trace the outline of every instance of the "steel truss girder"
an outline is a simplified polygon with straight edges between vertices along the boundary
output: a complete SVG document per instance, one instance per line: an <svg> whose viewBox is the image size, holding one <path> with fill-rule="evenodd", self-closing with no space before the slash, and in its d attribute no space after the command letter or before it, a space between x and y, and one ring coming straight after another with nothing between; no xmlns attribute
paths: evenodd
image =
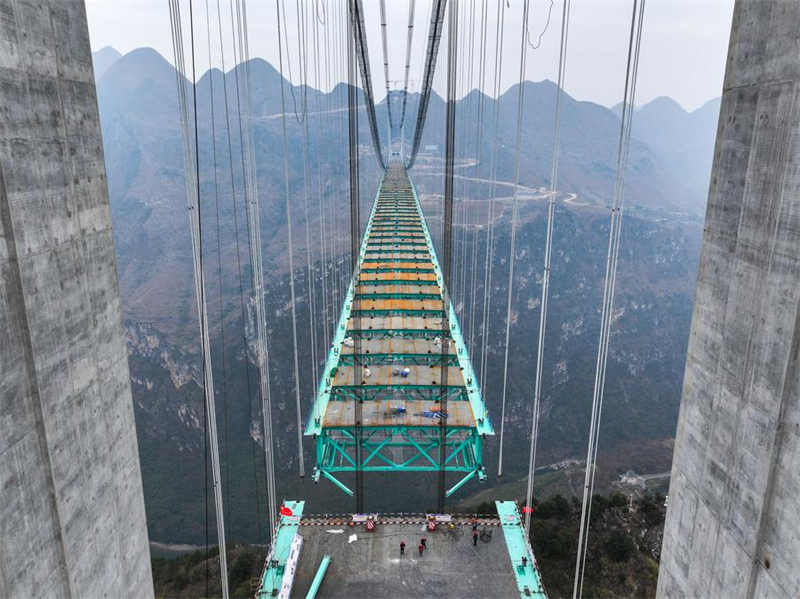
<svg viewBox="0 0 800 599"><path fill-rule="evenodd" d="M407 365L441 366L443 361L441 352L426 354L410 354L396 353L386 354L382 353L368 354L359 354L357 357L352 354L344 354L339 358L339 366L353 366L356 362L363 366L398 365L398 366ZM447 366L459 366L458 356L454 354L450 354L446 356L444 361Z"/></svg>
<svg viewBox="0 0 800 599"><path fill-rule="evenodd" d="M429 317L443 318L444 314L444 310L424 310L402 309L366 309L364 310L352 310L351 314L355 317L367 318L377 316L396 316Z"/></svg>
<svg viewBox="0 0 800 599"><path fill-rule="evenodd" d="M444 465L439 460L442 441L439 427L361 427L360 432L361 462L357 467L363 472L439 472L442 466L446 472L465 474L448 492L448 497L476 474L482 483L487 478L482 460L482 438L474 428L448 428L444 441ZM334 474L355 472L357 468L356 459L356 429L352 427L323 428L322 433L316 437L316 465L312 478L317 483L322 475L346 493L353 494Z"/></svg>
<svg viewBox="0 0 800 599"><path fill-rule="evenodd" d="M438 289L438 282L435 280L415 280L393 279L377 279L373 280L360 280L357 285L360 287L363 286L381 286L404 285L426 286L437 287Z"/></svg>
<svg viewBox="0 0 800 599"><path fill-rule="evenodd" d="M371 241L367 246L367 252L371 252L369 248L378 247L388 247L392 248L398 246L419 246L422 250L426 251L428 250L424 237L418 237L421 241L400 241L380 242L376 243Z"/></svg>
<svg viewBox="0 0 800 599"><path fill-rule="evenodd" d="M438 402L445 395L448 401L468 401L468 394L466 388L462 386L444 386L437 384L432 385L364 385L360 386L350 385L332 386L330 394L330 401L389 401L393 400L424 401L431 401Z"/></svg>
<svg viewBox="0 0 800 599"><path fill-rule="evenodd" d="M364 292L356 294L356 301L373 300L390 300L394 299L403 300L417 300L421 301L430 300L442 300L441 294L413 293L404 293L400 292L396 293L387 293Z"/></svg>
<svg viewBox="0 0 800 599"><path fill-rule="evenodd" d="M431 274L435 273L434 268L415 268L393 267L383 267L380 266L376 267L365 267L360 270L361 273L398 273L421 274Z"/></svg>
<svg viewBox="0 0 800 599"><path fill-rule="evenodd" d="M393 338L404 339L427 339L432 340L437 337L451 338L450 331L425 329L350 329L346 332L353 337L359 337L363 339L389 339Z"/></svg>
<svg viewBox="0 0 800 599"><path fill-rule="evenodd" d="M364 262L371 263L396 263L400 262L405 263L430 263L430 259L412 258L404 258L400 259L396 258L365 258Z"/></svg>

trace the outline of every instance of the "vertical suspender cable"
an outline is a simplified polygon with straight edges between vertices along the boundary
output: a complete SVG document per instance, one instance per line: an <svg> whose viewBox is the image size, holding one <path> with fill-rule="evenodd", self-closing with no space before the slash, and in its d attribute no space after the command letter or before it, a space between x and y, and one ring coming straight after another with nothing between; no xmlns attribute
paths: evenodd
<svg viewBox="0 0 800 599"><path fill-rule="evenodd" d="M520 161L520 149L522 133L522 122L524 103L525 76L527 49L525 42L527 34L527 26L529 6L529 0L523 0L522 37L520 63L515 151L512 206L512 214L508 284L505 337L505 347L502 394L500 444L499 450L498 469L498 476L502 476L506 398L507 394L509 349L511 316L517 223L518 217L518 196Z"/></svg>
<svg viewBox="0 0 800 599"><path fill-rule="evenodd" d="M300 2L297 6L298 33L298 51L302 59L303 68L301 81L303 97L303 117L301 127L302 142L303 170L304 221L306 236L306 282L308 297L307 301L310 344L310 355L312 382L312 389L316 389L318 378L317 341L316 306L316 285L314 269L313 250L311 242L310 219L310 193L309 182L310 160L308 96L308 65L307 24L308 16L305 10L305 3Z"/></svg>
<svg viewBox="0 0 800 599"><path fill-rule="evenodd" d="M445 148L446 152L443 233L443 279L441 283L443 303L442 358L440 362L441 376L440 406L443 414L447 414L448 387L448 363L447 358L452 344L450 320L450 303L449 292L452 276L452 234L454 178L457 74L457 41L459 0L451 0L448 18L448 30L447 109ZM438 511L443 514L446 494L446 472L445 468L447 432L447 419L443 417L439 421L439 460Z"/></svg>
<svg viewBox="0 0 800 599"><path fill-rule="evenodd" d="M230 515L230 479L228 431L227 361L223 289L221 249L221 238L219 200L219 184L217 172L216 131L216 118L214 104L215 97L213 80L210 23L209 1L205 0L208 61L210 104L212 162L215 216L215 228L217 259L217 280L218 290L222 380L223 424L224 442L225 446L226 496L227 513L226 519L231 530L233 529L233 522ZM257 515L260 522L260 512ZM261 530L259 521L259 535Z"/></svg>
<svg viewBox="0 0 800 599"><path fill-rule="evenodd" d="M610 333L621 235L622 216L632 125L645 4L645 0L633 0L628 50L622 114L612 204L601 326L594 388L581 517L573 592L574 599L582 595L588 543L588 528L590 519L599 437L599 429L602 410Z"/></svg>
<svg viewBox="0 0 800 599"><path fill-rule="evenodd" d="M225 55L223 39L221 9L219 0L216 1L222 79L223 89L223 98L225 113L226 134L232 201L237 267L242 325L242 336L244 347L248 348L247 329L246 323L247 315L244 297L243 274L239 237L237 196L234 175L231 129L231 122L227 81L225 74ZM250 371L249 360L245 360L245 374L250 418L250 422L253 422L252 399L252 393L250 383ZM258 490L255 451L256 441L252 440L251 446L253 462L256 497L256 501L260 503ZM270 493L269 467L265 460L265 475L268 501L271 497L274 503L274 487ZM268 385L268 376L261 372L262 384ZM271 439L271 435L265 430L264 435L265 444ZM260 504L257 508L257 514L260 529ZM248 246L252 245L248 235ZM261 365L256 355L257 362L261 369ZM237 86L237 106L238 104L238 84Z"/></svg>
<svg viewBox="0 0 800 599"><path fill-rule="evenodd" d="M309 322L310 342L310 357L311 365L312 389L316 389L319 375L319 365L317 357L317 333L316 310L316 286L313 253L313 247L311 241L310 212L310 198L309 175L310 167L309 116L307 108L302 128L303 142L303 181L304 203L304 214L306 237L306 260Z"/></svg>
<svg viewBox="0 0 800 599"><path fill-rule="evenodd" d="M237 16L241 59L244 66L242 70L242 90L239 94L237 78L237 102L242 103L239 109L244 147L243 159L247 167L244 171L245 177L245 196L247 200L252 284L254 298L256 329L256 357L259 369L265 459L267 492L271 532L275 530L275 520L277 513L275 475L274 470L274 439L272 425L272 416L268 344L268 338L266 324L265 291L263 279L263 265L259 200L255 154L255 145L251 119L252 102L248 32L247 23L246 2L242 1L240 9L237 3Z"/></svg>
<svg viewBox="0 0 800 599"><path fill-rule="evenodd" d="M305 474L303 444L302 418L300 396L299 361L298 357L297 340L296 298L294 280L293 245L289 172L288 143L287 138L284 82L283 71L283 54L281 41L281 5L280 0L276 1L278 35L281 99L281 115L283 138L285 198L285 205L287 221L288 239L288 256L290 280L290 295L292 319L293 356L296 409L296 420L300 478L304 478Z"/></svg>
<svg viewBox="0 0 800 599"><path fill-rule="evenodd" d="M499 146L499 122L501 73L503 61L503 44L505 12L505 0L497 0L498 6L497 16L493 98L495 105L493 118L494 140L493 139L490 173L491 184L490 189L489 226L487 231L485 264L484 271L484 296L482 342L479 376L482 394L486 392L486 372L491 304L494 237L494 210L496 202L498 150Z"/></svg>
<svg viewBox="0 0 800 599"><path fill-rule="evenodd" d="M179 5L177 0L170 0L170 10L173 34L173 47L178 68L176 72L181 110L181 121L183 135L187 182L187 195L191 234L197 308L201 335L201 347L203 359L204 393L207 415L209 443L211 452L212 482L214 495L219 549L221 582L223 598L228 599L228 579L225 540L224 513L220 474L215 401L212 370L202 255L202 228L199 198L200 189L199 176L199 145L197 115L193 17L192 2L189 3L190 15L190 37L192 56L192 81L187 83L184 71L182 28ZM194 150L188 122L188 103L185 86L192 84L194 129Z"/></svg>
<svg viewBox="0 0 800 599"><path fill-rule="evenodd" d="M461 45L469 51L468 57L461 60L466 69L466 75L463 79L463 84L462 88L465 95L461 98L467 98L468 105L466 121L461 120L467 132L465 137L463 157L465 161L469 159L469 149L473 127L468 126L473 122L472 114L474 101L474 95L470 93L473 88L474 60L475 2L470 2L469 27L464 26L464 38L467 42ZM471 216L467 203L469 192L468 180L465 176L462 180L462 196L459 202L462 221L459 227L460 231L460 255L460 284L458 293L462 315L467 307L466 298L466 279L467 241ZM462 326L467 323L467 319L462 316ZM470 33L467 39L467 29Z"/></svg>
<svg viewBox="0 0 800 599"><path fill-rule="evenodd" d="M479 100L477 122L477 131L475 163L475 180L480 180L483 151L484 92L486 54L487 10L487 0L482 0L481 7L481 37L479 55L479 74L478 78ZM477 295L477 286L476 282L478 253L478 218L476 213L475 218L476 228L473 234L472 247L472 257L470 269L471 280L470 285L471 292L469 322L469 352L473 357L477 355L474 348L475 332L475 324L477 312L475 306Z"/></svg>
<svg viewBox="0 0 800 599"><path fill-rule="evenodd" d="M322 124L322 107L320 99L320 94L316 94L317 124L316 130L317 138L317 185L318 217L321 251L322 299L322 325L323 347L327 349L329 345L329 334L331 329L330 314L328 307L329 296L328 283L328 257L327 248L328 240L326 236L325 224L331 222L325 213L326 206L323 202L322 179L322 136L321 132ZM314 20L313 32L314 36L314 63L315 87L321 90L320 58L319 17ZM324 27L327 22L327 14L325 21L321 22Z"/></svg>
<svg viewBox="0 0 800 599"><path fill-rule="evenodd" d="M349 0L350 12L350 35L346 37L347 48L348 122L350 197L350 261L351 279L354 291L359 275L360 205L358 152L358 110L356 57L358 42L358 0ZM354 417L355 486L356 512L361 513L364 509L364 486L362 464L362 415L363 407L361 362L358 358L361 352L361 312L356 295L354 292L352 308L355 315L354 328L357 332L353 335L354 339L353 385L355 394ZM362 79L362 84L366 86L366 81Z"/></svg>
<svg viewBox="0 0 800 599"><path fill-rule="evenodd" d="M559 57L559 63L554 120L554 130L551 171L547 218L540 315L534 395L526 501L527 507L532 505L535 472L536 451L537 447L543 373L543 364L551 268L553 228L555 209L555 200L557 192L561 109L564 91L571 0L564 0L562 11L562 20ZM530 532L530 511L525 514L525 530Z"/></svg>

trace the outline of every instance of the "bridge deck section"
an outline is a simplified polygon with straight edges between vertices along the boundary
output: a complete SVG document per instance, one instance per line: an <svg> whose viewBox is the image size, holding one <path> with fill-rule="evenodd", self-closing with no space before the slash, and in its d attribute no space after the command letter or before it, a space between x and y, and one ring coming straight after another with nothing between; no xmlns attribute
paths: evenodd
<svg viewBox="0 0 800 599"><path fill-rule="evenodd" d="M444 300L442 274L413 184L402 166L392 163L384 174L361 247L357 272L350 286L306 430L317 442L316 480L323 475L348 492L331 474L356 470L395 471L437 470L438 466L436 433L446 419L448 448L445 469L468 474L459 485L476 474L482 481L485 476L482 461L482 437L494 434L452 305ZM365 460L359 466L354 455L356 426L366 427ZM358 412L356 402L360 402L361 421L356 422ZM448 400L446 410L439 408L444 397Z"/></svg>

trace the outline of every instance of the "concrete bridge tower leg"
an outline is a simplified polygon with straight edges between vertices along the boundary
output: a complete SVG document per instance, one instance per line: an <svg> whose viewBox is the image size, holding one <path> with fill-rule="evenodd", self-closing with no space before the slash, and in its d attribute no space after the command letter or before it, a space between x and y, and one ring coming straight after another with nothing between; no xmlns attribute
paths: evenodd
<svg viewBox="0 0 800 599"><path fill-rule="evenodd" d="M74 0L0 0L0 597L145 598L154 596L129 374L123 330L102 143L84 3Z"/></svg>
<svg viewBox="0 0 800 599"><path fill-rule="evenodd" d="M800 42L800 3L780 0L736 0L724 86L674 458L657 596L661 597L800 598L800 362Z"/></svg>

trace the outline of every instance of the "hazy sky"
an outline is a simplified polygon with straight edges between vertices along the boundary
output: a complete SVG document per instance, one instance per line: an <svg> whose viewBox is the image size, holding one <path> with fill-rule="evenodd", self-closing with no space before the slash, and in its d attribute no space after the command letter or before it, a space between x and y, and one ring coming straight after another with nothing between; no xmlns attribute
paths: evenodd
<svg viewBox="0 0 800 599"><path fill-rule="evenodd" d="M636 104L642 104L665 94L691 111L721 93L733 5L733 0L647 0ZM621 101L632 0L572 0L565 89L572 96L610 106ZM151 46L172 62L172 43L167 0L86 0L92 46L95 50L109 45L124 53L141 46ZM529 28L534 45L544 27L551 9L551 19L538 50L528 49L527 80L556 79L562 8L562 0L531 0ZM498 0L460 0L460 18L467 32L459 47L465 59L473 48L473 87L477 86L482 14L486 6L487 77L484 90L491 94L496 36ZM251 0L247 1L250 57L262 57L278 68L278 51L275 0ZM519 80L522 0L511 0L505 11L501 92ZM403 79L409 2L405 0L387 0L390 80ZM374 92L378 100L385 96L379 1L364 0ZM416 0L410 88L419 89L432 0ZM199 73L208 69L209 61L206 45L206 0L193 0ZM304 6L308 14L309 32L314 16L332 25L343 5L341 0L307 0ZM297 84L297 1L285 0L290 55ZM220 0L229 49L226 67L230 68L230 23L224 19L230 9L227 0ZM212 34L212 64L219 66L219 39ZM186 28L183 36L188 39L189 0L181 2ZM212 32L216 24L216 0L209 0ZM461 77L464 92L470 75L465 70ZM444 93L441 73L436 84L437 91ZM309 83L314 84L312 65ZM325 87L324 69L320 87ZM474 22L474 34L468 25Z"/></svg>

